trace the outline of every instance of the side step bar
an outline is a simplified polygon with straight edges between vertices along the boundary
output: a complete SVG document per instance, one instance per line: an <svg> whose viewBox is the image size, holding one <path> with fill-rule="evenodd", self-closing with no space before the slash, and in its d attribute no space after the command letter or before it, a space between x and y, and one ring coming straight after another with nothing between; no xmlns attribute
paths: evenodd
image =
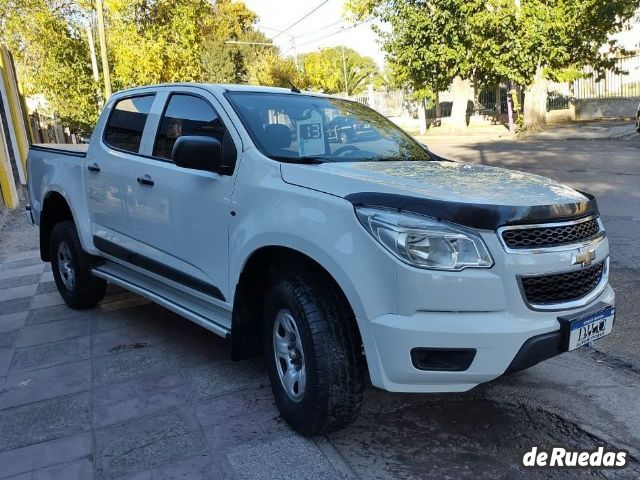
<svg viewBox="0 0 640 480"><path fill-rule="evenodd" d="M182 306L167 298L102 269L98 267L92 270L92 274L97 277L103 279L144 297L191 321L216 334L225 338L229 339L231 335L230 329L187 308Z"/></svg>

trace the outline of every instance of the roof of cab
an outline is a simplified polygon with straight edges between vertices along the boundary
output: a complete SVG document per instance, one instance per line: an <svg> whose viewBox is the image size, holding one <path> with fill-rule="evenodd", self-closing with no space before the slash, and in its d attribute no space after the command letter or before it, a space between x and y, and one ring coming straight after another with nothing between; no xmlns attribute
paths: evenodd
<svg viewBox="0 0 640 480"><path fill-rule="evenodd" d="M296 92L289 88L246 85L229 84L195 83L163 83L158 84L135 87L115 92L118 95L125 93L133 93L144 90L162 87L190 87L201 88L215 92L243 92L264 93L299 94L328 97L328 95L316 92L301 91L300 93Z"/></svg>

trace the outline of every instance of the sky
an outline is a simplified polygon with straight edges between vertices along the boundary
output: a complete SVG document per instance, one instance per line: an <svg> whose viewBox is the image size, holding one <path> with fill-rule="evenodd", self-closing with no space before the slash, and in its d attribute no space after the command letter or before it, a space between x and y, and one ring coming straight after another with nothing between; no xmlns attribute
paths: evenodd
<svg viewBox="0 0 640 480"><path fill-rule="evenodd" d="M295 42L298 54L316 51L321 48L344 45L354 49L363 55L372 57L381 68L384 62L384 56L377 41L377 36L371 29L371 23L365 23L350 29L351 23L343 20L344 0L320 0L243 0L245 4L259 16L257 28L270 38L279 46L285 55L293 55L293 42ZM279 31L285 30L320 5L318 9L285 33L279 34ZM342 31L342 26L349 28Z"/></svg>

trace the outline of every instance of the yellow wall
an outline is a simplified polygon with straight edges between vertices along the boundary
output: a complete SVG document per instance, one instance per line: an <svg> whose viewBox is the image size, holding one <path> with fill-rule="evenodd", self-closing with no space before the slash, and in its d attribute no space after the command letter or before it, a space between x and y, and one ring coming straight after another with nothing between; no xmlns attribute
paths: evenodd
<svg viewBox="0 0 640 480"><path fill-rule="evenodd" d="M12 142L14 152L18 158L20 163L18 166L21 183L26 184L26 163L29 144L26 128L26 124L23 114L23 110L21 106L21 99L11 57L6 47L2 46L0 49L0 69L5 92L6 92L8 105L5 104L13 132L14 138L6 139Z"/></svg>

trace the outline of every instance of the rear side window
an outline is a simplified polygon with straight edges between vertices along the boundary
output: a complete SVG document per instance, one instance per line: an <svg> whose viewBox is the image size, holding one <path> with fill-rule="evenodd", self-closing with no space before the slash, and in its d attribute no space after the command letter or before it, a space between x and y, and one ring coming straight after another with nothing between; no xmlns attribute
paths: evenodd
<svg viewBox="0 0 640 480"><path fill-rule="evenodd" d="M161 120L154 149L153 155L165 159L171 159L173 147L177 139L182 136L210 136L220 141L224 147L226 129L217 113L209 103L203 99L195 96L184 94L173 94L170 98L164 114Z"/></svg>
<svg viewBox="0 0 640 480"><path fill-rule="evenodd" d="M143 132L155 95L146 95L122 99L117 102L113 109L106 127L104 137L104 142L111 147L133 153L138 153L140 146Z"/></svg>

